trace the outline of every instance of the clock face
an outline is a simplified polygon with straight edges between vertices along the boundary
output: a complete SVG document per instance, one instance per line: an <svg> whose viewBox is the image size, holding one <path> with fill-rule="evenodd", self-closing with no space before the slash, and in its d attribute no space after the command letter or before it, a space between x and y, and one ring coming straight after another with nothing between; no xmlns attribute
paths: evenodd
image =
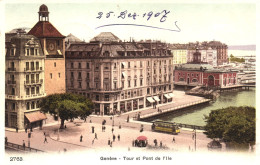
<svg viewBox="0 0 260 165"><path fill-rule="evenodd" d="M48 47L50 51L51 49L51 51L54 50L54 44L52 43L50 43Z"/></svg>

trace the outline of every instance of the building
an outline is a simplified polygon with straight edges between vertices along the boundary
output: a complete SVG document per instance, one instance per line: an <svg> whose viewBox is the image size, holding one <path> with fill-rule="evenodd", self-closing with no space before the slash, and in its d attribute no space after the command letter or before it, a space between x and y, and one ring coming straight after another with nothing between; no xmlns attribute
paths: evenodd
<svg viewBox="0 0 260 165"><path fill-rule="evenodd" d="M208 47L209 45L212 49L216 49L217 51L217 65L221 65L229 63L228 62L228 46L226 44L222 43L219 41L211 41L209 42L208 43Z"/></svg>
<svg viewBox="0 0 260 165"><path fill-rule="evenodd" d="M19 33L12 33L6 34L6 43L5 48L6 62L5 69L5 126L8 127L22 129L26 127L30 128L31 127L42 126L42 121L47 118L44 114L40 113L39 102L42 98L46 96L45 90L44 71L45 67L44 62L45 57L39 39L32 35L26 35L23 31L19 31Z"/></svg>
<svg viewBox="0 0 260 165"><path fill-rule="evenodd" d="M237 71L233 71L222 69L214 69L213 66L201 61L202 60L201 56L202 56L198 49L197 50L193 55L193 59L192 62L178 66L175 67L174 75L175 81L175 85L188 86L201 86L213 88L220 88L237 85Z"/></svg>
<svg viewBox="0 0 260 165"><path fill-rule="evenodd" d="M33 35L39 39L40 40L43 51L44 54L46 58L45 61L45 90L47 95L53 94L56 93L65 93L66 91L65 76L65 36L62 35L49 21L49 14L47 6L43 4L43 5L40 6L38 14L39 14L39 20L36 24L28 33L28 34Z"/></svg>
<svg viewBox="0 0 260 165"><path fill-rule="evenodd" d="M98 114L105 115L119 113L141 109L153 106L166 103L172 100L173 83L172 66L172 54L165 43L157 42L123 42L113 34L108 32L103 32L92 39L90 43L72 43L66 51L66 78L67 92L80 94L92 99L95 104L95 113Z"/></svg>
<svg viewBox="0 0 260 165"><path fill-rule="evenodd" d="M174 44L170 46L171 51L173 55L173 63L174 65L183 64L187 63L188 51L187 46L184 44Z"/></svg>
<svg viewBox="0 0 260 165"><path fill-rule="evenodd" d="M66 49L70 46L71 43L85 43L85 42L81 40L72 34L70 33L67 37L66 35L65 41L65 45Z"/></svg>

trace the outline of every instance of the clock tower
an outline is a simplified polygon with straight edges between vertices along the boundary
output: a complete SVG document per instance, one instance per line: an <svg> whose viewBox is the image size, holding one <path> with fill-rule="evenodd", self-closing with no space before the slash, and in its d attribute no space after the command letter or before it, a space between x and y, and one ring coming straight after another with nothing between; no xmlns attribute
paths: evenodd
<svg viewBox="0 0 260 165"><path fill-rule="evenodd" d="M49 14L48 7L44 4L40 6L38 14L39 15L39 19L35 26L27 33L33 35L40 39L44 54L46 56L45 61L45 86L46 94L48 95L56 93L65 93L66 89L65 80L65 36L62 35L49 21Z"/></svg>

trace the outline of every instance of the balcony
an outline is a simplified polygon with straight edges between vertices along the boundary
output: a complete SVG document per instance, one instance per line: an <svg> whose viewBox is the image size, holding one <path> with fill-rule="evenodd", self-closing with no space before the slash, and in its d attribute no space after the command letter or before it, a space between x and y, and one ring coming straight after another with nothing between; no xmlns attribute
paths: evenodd
<svg viewBox="0 0 260 165"><path fill-rule="evenodd" d="M17 84L16 83L16 81L10 80L9 79L7 83L13 85Z"/></svg>
<svg viewBox="0 0 260 165"><path fill-rule="evenodd" d="M8 68L8 71L16 71L16 68Z"/></svg>
<svg viewBox="0 0 260 165"><path fill-rule="evenodd" d="M31 85L42 84L43 83L43 79L40 79L38 80L24 81L24 85Z"/></svg>
<svg viewBox="0 0 260 165"><path fill-rule="evenodd" d="M44 69L41 67L31 67L33 68L26 67L28 68L24 68L24 72L31 72L34 71L32 72L38 71L42 71Z"/></svg>
<svg viewBox="0 0 260 165"><path fill-rule="evenodd" d="M102 89L98 88L100 89L94 88L89 88L89 90L93 92L93 91L96 92L94 91L99 92L117 92L122 90L124 88L120 87L122 88L108 89Z"/></svg>

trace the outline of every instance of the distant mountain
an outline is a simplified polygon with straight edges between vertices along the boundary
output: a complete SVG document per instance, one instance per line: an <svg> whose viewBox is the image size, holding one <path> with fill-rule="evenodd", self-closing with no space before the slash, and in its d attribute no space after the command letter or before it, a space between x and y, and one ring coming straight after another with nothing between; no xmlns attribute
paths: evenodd
<svg viewBox="0 0 260 165"><path fill-rule="evenodd" d="M250 50L255 51L256 49L256 45L229 45L228 48L230 50Z"/></svg>

